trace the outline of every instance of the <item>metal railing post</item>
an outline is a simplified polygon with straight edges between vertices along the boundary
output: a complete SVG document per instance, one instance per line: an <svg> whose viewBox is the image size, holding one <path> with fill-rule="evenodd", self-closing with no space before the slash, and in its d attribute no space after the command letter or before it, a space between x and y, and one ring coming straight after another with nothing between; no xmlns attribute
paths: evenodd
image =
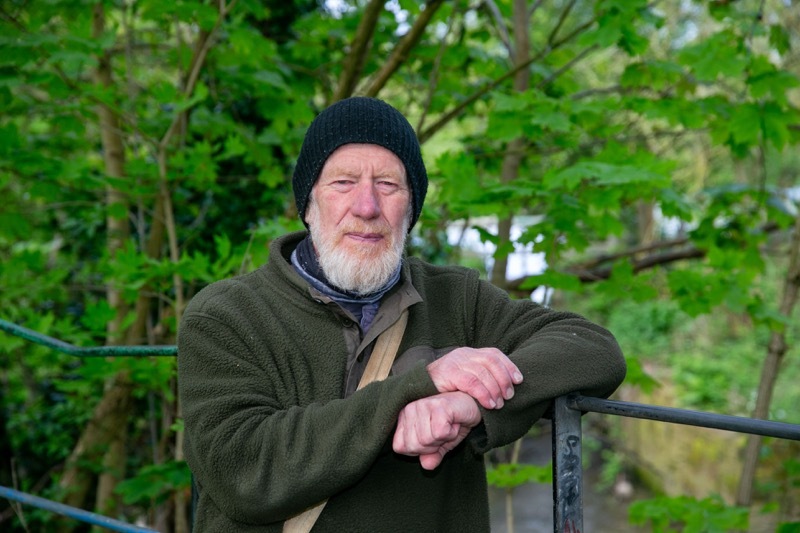
<svg viewBox="0 0 800 533"><path fill-rule="evenodd" d="M553 507L554 533L578 533L583 532L581 432L581 412L570 408L568 404L568 396L555 398L552 419L553 488Z"/></svg>

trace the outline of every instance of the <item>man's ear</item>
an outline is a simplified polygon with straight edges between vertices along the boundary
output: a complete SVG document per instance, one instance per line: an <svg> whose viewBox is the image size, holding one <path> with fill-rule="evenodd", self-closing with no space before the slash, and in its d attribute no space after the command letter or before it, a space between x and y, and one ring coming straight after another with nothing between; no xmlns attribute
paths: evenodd
<svg viewBox="0 0 800 533"><path fill-rule="evenodd" d="M306 203L306 207L301 220L308 229L310 229L309 218L309 214L311 210L316 208L314 194L315 184L308 196L308 200Z"/></svg>

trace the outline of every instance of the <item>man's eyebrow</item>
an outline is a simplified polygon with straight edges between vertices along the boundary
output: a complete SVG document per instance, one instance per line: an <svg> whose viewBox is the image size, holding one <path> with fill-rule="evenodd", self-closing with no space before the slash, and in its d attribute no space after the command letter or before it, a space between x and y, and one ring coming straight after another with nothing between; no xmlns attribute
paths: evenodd
<svg viewBox="0 0 800 533"><path fill-rule="evenodd" d="M403 179L406 177L405 172L401 171L397 171L391 170L393 171L387 171L379 173L374 176L377 178L390 178Z"/></svg>
<svg viewBox="0 0 800 533"><path fill-rule="evenodd" d="M339 176L358 177L359 174L356 170L338 165L337 166L329 167L326 173L334 177Z"/></svg>

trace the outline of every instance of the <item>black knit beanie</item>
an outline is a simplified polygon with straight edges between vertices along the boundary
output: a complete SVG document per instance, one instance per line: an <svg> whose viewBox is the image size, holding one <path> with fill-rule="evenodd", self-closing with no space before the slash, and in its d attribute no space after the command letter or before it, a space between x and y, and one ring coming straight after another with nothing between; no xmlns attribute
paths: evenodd
<svg viewBox="0 0 800 533"><path fill-rule="evenodd" d="M407 120L398 110L381 100L365 97L352 97L333 104L324 110L313 120L306 133L293 175L293 186L298 213L303 223L311 191L328 157L340 146L351 143L375 144L392 151L404 164L412 198L412 217L409 228L413 227L419 217L427 191L428 179L416 134Z"/></svg>

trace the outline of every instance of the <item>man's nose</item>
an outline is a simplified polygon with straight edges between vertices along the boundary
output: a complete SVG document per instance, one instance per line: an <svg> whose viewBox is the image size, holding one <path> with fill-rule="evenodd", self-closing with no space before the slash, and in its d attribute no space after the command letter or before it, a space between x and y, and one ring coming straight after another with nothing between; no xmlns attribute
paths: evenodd
<svg viewBox="0 0 800 533"><path fill-rule="evenodd" d="M371 219L377 217L380 213L380 206L377 191L371 182L366 181L358 184L354 191L355 195L351 209L354 215L364 219Z"/></svg>

